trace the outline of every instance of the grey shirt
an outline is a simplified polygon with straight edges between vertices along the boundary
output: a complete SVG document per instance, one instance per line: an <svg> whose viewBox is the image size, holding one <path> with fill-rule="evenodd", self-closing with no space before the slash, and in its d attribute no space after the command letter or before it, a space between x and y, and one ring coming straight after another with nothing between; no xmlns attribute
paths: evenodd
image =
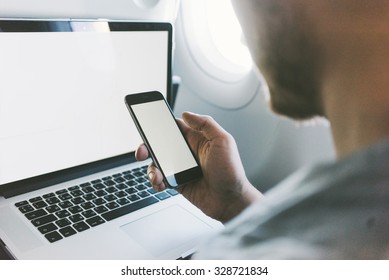
<svg viewBox="0 0 389 280"><path fill-rule="evenodd" d="M268 192L263 200L247 209L243 213L226 225L225 230L208 239L200 248L194 258L201 259L389 259L389 141L373 145L365 150L337 161L303 169L296 173Z"/></svg>

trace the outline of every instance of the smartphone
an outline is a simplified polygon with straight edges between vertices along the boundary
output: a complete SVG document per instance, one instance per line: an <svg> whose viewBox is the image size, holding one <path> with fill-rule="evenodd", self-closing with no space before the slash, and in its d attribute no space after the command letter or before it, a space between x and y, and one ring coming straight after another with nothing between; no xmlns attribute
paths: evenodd
<svg viewBox="0 0 389 280"><path fill-rule="evenodd" d="M197 179L202 176L201 168L182 133L168 104L162 94L157 91L153 91L126 95L125 100L126 105L143 140L149 151L154 162L163 174L165 182L168 187L175 188L186 183Z"/></svg>

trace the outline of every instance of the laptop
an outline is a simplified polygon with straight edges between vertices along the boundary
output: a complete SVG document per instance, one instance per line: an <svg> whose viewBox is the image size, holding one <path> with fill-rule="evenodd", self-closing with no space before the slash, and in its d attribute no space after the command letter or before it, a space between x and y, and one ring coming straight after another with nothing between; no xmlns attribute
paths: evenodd
<svg viewBox="0 0 389 280"><path fill-rule="evenodd" d="M170 23L93 20L46 20L0 19L0 244L14 259L177 259L186 257L194 252L199 241L205 236L222 228L221 224L205 215L174 190L155 193L145 177L148 162L135 162L134 151L142 141L123 101L126 94L157 90L169 99L171 94L172 28Z"/></svg>

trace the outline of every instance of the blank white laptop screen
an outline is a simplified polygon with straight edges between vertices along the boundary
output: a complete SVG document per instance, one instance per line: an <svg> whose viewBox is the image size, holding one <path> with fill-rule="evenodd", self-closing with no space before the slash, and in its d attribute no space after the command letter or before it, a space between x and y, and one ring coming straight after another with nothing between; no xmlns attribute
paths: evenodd
<svg viewBox="0 0 389 280"><path fill-rule="evenodd" d="M0 185L121 155L134 151L141 140L124 104L124 95L133 93L158 90L166 96L169 86L169 47L170 33L166 30L129 30L118 24L119 31L115 31L115 24L104 22L70 22L51 23L46 32L8 31L0 33Z"/></svg>

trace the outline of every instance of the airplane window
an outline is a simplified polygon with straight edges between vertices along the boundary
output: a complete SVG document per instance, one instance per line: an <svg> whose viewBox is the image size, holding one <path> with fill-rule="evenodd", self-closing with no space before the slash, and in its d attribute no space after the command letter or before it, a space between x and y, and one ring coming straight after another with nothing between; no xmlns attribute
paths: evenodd
<svg viewBox="0 0 389 280"><path fill-rule="evenodd" d="M232 110L237 110L249 105L259 92L268 90L262 76L252 62L250 54L242 39L242 31L229 0L186 0L180 2L180 9L176 24L177 59L176 71L183 79L187 85L191 85L192 90L205 101L220 108Z"/></svg>
<svg viewBox="0 0 389 280"><path fill-rule="evenodd" d="M242 32L239 24L232 7L230 0L214 0L210 1L202 0L187 0L181 2L181 19L183 26L185 39L188 44L188 48L197 62L204 72L216 79L226 82L236 82L242 79L252 68L251 58L248 49L242 42Z"/></svg>
<svg viewBox="0 0 389 280"><path fill-rule="evenodd" d="M246 70L250 70L252 62L249 51L243 41L244 40L242 31L239 23L237 19L230 0L214 0L210 1L206 1L207 20L211 37L218 51L226 58L232 62L240 66Z"/></svg>

